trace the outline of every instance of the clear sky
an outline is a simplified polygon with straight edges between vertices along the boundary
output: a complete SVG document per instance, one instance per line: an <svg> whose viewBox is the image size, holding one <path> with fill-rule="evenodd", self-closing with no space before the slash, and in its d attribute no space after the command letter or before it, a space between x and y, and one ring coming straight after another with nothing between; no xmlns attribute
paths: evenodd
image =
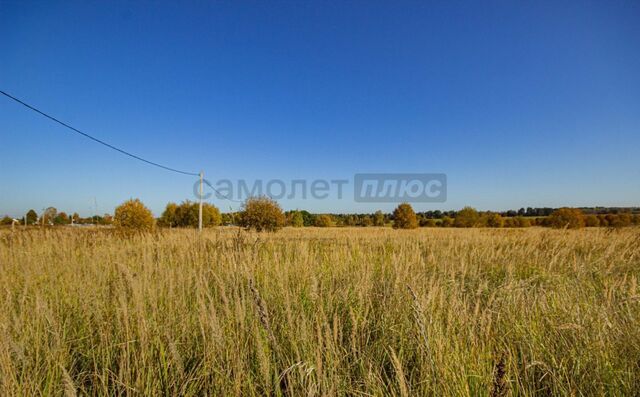
<svg viewBox="0 0 640 397"><path fill-rule="evenodd" d="M0 0L0 88L95 136L151 160L188 171L204 170L208 179L351 179L355 172L442 172L448 175L448 199L446 203L413 205L418 210L457 209L465 205L497 210L533 206L640 206L640 1L483 2L323 2L37 2ZM192 198L194 178L166 172L120 155L73 133L0 96L0 213L21 216L26 210L54 206L61 210L90 215L96 199L99 213L112 212L116 205L131 197L140 197L158 216L167 202ZM316 212L360 212L393 209L393 204L360 204L347 195L343 200L281 200L284 209L301 208ZM213 200L223 211L238 204Z"/></svg>

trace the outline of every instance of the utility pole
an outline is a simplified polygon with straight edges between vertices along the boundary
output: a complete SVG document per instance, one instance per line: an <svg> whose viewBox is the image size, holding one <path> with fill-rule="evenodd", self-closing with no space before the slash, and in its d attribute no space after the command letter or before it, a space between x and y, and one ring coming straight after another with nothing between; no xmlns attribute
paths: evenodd
<svg viewBox="0 0 640 397"><path fill-rule="evenodd" d="M203 176L204 174L202 170L199 175L200 176L199 195L199 220L198 218L199 224L199 230L200 234L202 232L203 222L203 212L202 214L203 208Z"/></svg>

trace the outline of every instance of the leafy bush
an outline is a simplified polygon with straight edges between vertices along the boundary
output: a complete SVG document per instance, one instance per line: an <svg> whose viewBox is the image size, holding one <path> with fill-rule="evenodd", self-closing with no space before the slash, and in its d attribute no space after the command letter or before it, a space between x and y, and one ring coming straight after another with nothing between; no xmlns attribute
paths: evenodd
<svg viewBox="0 0 640 397"><path fill-rule="evenodd" d="M486 216L485 223L487 227L496 228L500 228L504 226L504 220L502 216L500 214L496 213L487 213Z"/></svg>
<svg viewBox="0 0 640 397"><path fill-rule="evenodd" d="M454 221L454 227L473 227L477 226L480 221L480 216L477 210L471 207L465 207L456 214Z"/></svg>
<svg viewBox="0 0 640 397"><path fill-rule="evenodd" d="M172 203L168 203L159 221L161 226L170 227L198 227L199 221L199 203L186 200L179 205ZM208 203L203 203L202 215L203 221L203 227L219 226L222 222L222 217L218 209L214 206Z"/></svg>
<svg viewBox="0 0 640 397"><path fill-rule="evenodd" d="M315 226L320 227L330 227L334 226L334 222L331 216L326 214L322 214L317 216L315 222Z"/></svg>
<svg viewBox="0 0 640 397"><path fill-rule="evenodd" d="M268 197L262 196L256 197L248 198L243 205L243 209L240 215L240 225L248 229L254 229L259 232L264 231L274 232L285 226L285 217L280 206L277 202Z"/></svg>
<svg viewBox="0 0 640 397"><path fill-rule="evenodd" d="M596 227L600 226L600 222L599 218L595 215L588 215L584 217L585 221L585 226L590 227Z"/></svg>
<svg viewBox="0 0 640 397"><path fill-rule="evenodd" d="M150 210L138 199L131 199L118 206L115 211L114 222L117 228L145 231L151 231L155 226L155 220Z"/></svg>
<svg viewBox="0 0 640 397"><path fill-rule="evenodd" d="M393 228L408 229L413 229L418 227L418 222L416 214L410 204L406 203L402 203L394 210L393 215L394 220L393 224Z"/></svg>
<svg viewBox="0 0 640 397"><path fill-rule="evenodd" d="M549 218L549 223L551 227L558 228L568 228L572 229L584 227L585 223L584 216L581 210L573 208L560 208L552 213Z"/></svg>
<svg viewBox="0 0 640 397"><path fill-rule="evenodd" d="M290 211L287 215L287 223L289 226L298 227L303 227L304 225L304 219L303 214L299 211Z"/></svg>
<svg viewBox="0 0 640 397"><path fill-rule="evenodd" d="M379 211L376 211L373 218L373 222L374 226L384 226L385 224L385 217L382 211L378 210Z"/></svg>

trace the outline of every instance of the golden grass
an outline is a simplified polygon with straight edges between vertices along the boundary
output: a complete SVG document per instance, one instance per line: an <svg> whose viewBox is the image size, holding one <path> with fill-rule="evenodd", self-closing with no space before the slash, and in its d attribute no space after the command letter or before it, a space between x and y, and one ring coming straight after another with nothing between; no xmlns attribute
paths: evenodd
<svg viewBox="0 0 640 397"><path fill-rule="evenodd" d="M126 237L107 231L73 230L2 231L0 240L0 395L279 395L304 396L431 395L631 395L640 390L640 298L637 282L640 271L640 233L638 229L561 231L533 228L514 230L464 229L425 229L406 231L379 228L286 229L276 234L259 235L221 228L207 231L201 239L192 231L180 230Z"/></svg>

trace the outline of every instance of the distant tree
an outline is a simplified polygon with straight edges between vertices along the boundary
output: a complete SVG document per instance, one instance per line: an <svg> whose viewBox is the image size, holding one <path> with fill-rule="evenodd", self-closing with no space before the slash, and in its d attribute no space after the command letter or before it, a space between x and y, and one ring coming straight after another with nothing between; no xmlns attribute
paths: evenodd
<svg viewBox="0 0 640 397"><path fill-rule="evenodd" d="M384 226L385 224L385 216L382 211L379 210L374 213L373 222L374 226Z"/></svg>
<svg viewBox="0 0 640 397"><path fill-rule="evenodd" d="M585 223L584 217L582 211L578 209L572 208L560 208L552 213L549 218L549 222L551 227L558 228L579 228L584 227Z"/></svg>
<svg viewBox="0 0 640 397"><path fill-rule="evenodd" d="M426 219L421 220L420 225L422 227L436 227L437 225L437 223L435 219L428 218Z"/></svg>
<svg viewBox="0 0 640 397"><path fill-rule="evenodd" d="M538 216L537 218L533 218L534 222L535 220L535 225L540 226L549 226L549 223L548 216Z"/></svg>
<svg viewBox="0 0 640 397"><path fill-rule="evenodd" d="M26 215L27 220L27 224L34 224L37 222L38 218L38 216L35 210L31 209L30 209Z"/></svg>
<svg viewBox="0 0 640 397"><path fill-rule="evenodd" d="M604 214L598 214L597 217L599 222L599 226L604 227L610 226L608 224L607 216Z"/></svg>
<svg viewBox="0 0 640 397"><path fill-rule="evenodd" d="M600 222L599 218L595 215L586 215L584 218L586 227L596 227L600 226Z"/></svg>
<svg viewBox="0 0 640 397"><path fill-rule="evenodd" d="M315 216L307 211L305 210L301 210L300 213L302 214L304 222L304 226L313 226L315 223Z"/></svg>
<svg viewBox="0 0 640 397"><path fill-rule="evenodd" d="M303 227L304 225L304 219L303 214L299 211L290 211L287 215L287 224L293 227Z"/></svg>
<svg viewBox="0 0 640 397"><path fill-rule="evenodd" d="M620 213L618 214L607 214L605 217L607 221L607 226L617 228L631 226L633 222L633 218L631 214L627 213Z"/></svg>
<svg viewBox="0 0 640 397"><path fill-rule="evenodd" d="M356 216L351 214L344 216L344 225L347 226L357 226L358 224L358 220Z"/></svg>
<svg viewBox="0 0 640 397"><path fill-rule="evenodd" d="M514 226L517 227L530 227L531 225L531 223L529 219L524 216L520 215L513 218Z"/></svg>
<svg viewBox="0 0 640 397"><path fill-rule="evenodd" d="M213 205L209 203L203 203L202 213L203 223L203 227L211 227L218 226L222 223L222 219L221 214L218 208Z"/></svg>
<svg viewBox="0 0 640 397"><path fill-rule="evenodd" d="M13 219L10 217L5 215L0 221L0 225L11 225L13 223Z"/></svg>
<svg viewBox="0 0 640 397"><path fill-rule="evenodd" d="M623 227L631 226L633 223L633 215L627 212L623 212L618 214L619 222L620 226Z"/></svg>
<svg viewBox="0 0 640 397"><path fill-rule="evenodd" d="M449 216L443 216L440 225L442 227L452 227L454 223L454 219Z"/></svg>
<svg viewBox="0 0 640 397"><path fill-rule="evenodd" d="M75 211L71 218L72 219L72 223L80 223L81 219L78 213L76 212Z"/></svg>
<svg viewBox="0 0 640 397"><path fill-rule="evenodd" d="M56 225L65 225L70 223L70 219L68 215L64 212L59 212L53 220L53 223Z"/></svg>
<svg viewBox="0 0 640 397"><path fill-rule="evenodd" d="M454 220L454 227L472 227L477 226L480 220L480 216L478 212L474 208L467 206L458 212Z"/></svg>
<svg viewBox="0 0 640 397"><path fill-rule="evenodd" d="M243 209L240 215L240 222L242 226L248 229L254 229L259 232L264 231L273 232L278 230L285 225L285 217L279 204L269 197L262 196L260 197L251 197L247 199L243 205Z"/></svg>
<svg viewBox="0 0 640 397"><path fill-rule="evenodd" d="M496 228L500 228L504 226L504 220L502 216L499 214L490 212L485 215L486 218L485 223L487 227Z"/></svg>
<svg viewBox="0 0 640 397"><path fill-rule="evenodd" d="M368 215L364 215L361 220L361 225L365 227L373 226L373 221L372 217Z"/></svg>
<svg viewBox="0 0 640 397"><path fill-rule="evenodd" d="M198 223L198 208L193 207L197 204L188 200L184 200L176 209L175 212L175 226L180 227L197 227Z"/></svg>
<svg viewBox="0 0 640 397"><path fill-rule="evenodd" d="M393 215L394 222L393 223L393 228L400 229L413 229L418 227L418 222L417 217L413 209L410 204L406 203L402 203L394 210Z"/></svg>
<svg viewBox="0 0 640 397"><path fill-rule="evenodd" d="M235 224L235 213L231 212L232 213L224 213L220 216L222 216L222 224L225 225L231 225Z"/></svg>
<svg viewBox="0 0 640 397"><path fill-rule="evenodd" d="M316 217L315 222L315 226L320 227L331 227L335 225L333 218L329 215L325 214L321 214Z"/></svg>
<svg viewBox="0 0 640 397"><path fill-rule="evenodd" d="M102 218L102 224L107 225L112 225L113 223L113 218L110 214L106 213L105 213Z"/></svg>
<svg viewBox="0 0 640 397"><path fill-rule="evenodd" d="M150 210L138 199L130 199L116 208L114 218L115 226L121 229L125 229L145 231L149 231L153 229L155 225L155 220Z"/></svg>
<svg viewBox="0 0 640 397"><path fill-rule="evenodd" d="M44 211L40 220L43 224L47 224L52 223L57 215L57 209L54 207L49 207L44 210Z"/></svg>
<svg viewBox="0 0 640 397"><path fill-rule="evenodd" d="M178 226L177 223L176 213L179 206L175 203L171 202L166 205L166 206L158 222L160 226L167 227L174 227Z"/></svg>
<svg viewBox="0 0 640 397"><path fill-rule="evenodd" d="M168 203L160 219L160 223L164 226L185 227L195 228L199 226L199 203L186 200L179 205L172 203ZM222 217L218 209L214 206L208 203L203 203L202 208L202 221L203 227L210 227L222 224Z"/></svg>

